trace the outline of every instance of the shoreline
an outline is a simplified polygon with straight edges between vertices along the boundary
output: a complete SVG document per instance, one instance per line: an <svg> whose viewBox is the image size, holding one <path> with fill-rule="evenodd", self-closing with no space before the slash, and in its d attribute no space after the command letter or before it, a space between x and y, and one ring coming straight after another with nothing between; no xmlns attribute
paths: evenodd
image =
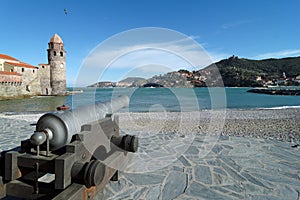
<svg viewBox="0 0 300 200"><path fill-rule="evenodd" d="M211 109L205 109L190 111L191 110L183 111L176 111L178 110L170 111L166 111L164 112L171 113L187 113L196 112L219 111L251 111L270 110L299 110L300 113L300 105L298 106L281 106L267 107L263 107L251 108L253 107L245 108L231 108ZM6 111L0 112L0 118L4 116L9 116L28 115L32 115L37 114L35 115L43 114L51 112L56 112L56 110L52 111L20 111L22 112L14 111ZM152 112L146 111L132 111L128 113L160 113L163 111L150 111ZM128 111L124 112L120 111L116 113L127 113L127 112Z"/></svg>
<svg viewBox="0 0 300 200"><path fill-rule="evenodd" d="M158 133L178 133L182 135L186 135L196 133L208 135L227 136L236 136L250 138L255 138L274 139L287 142L300 142L300 108L291 108L287 109L248 109L209 110L186 112L159 112L143 113L139 112L115 113L119 118L119 124L121 132L132 133L144 132L153 134ZM0 121L2 125L0 128L0 141L4 141L11 140L10 144L20 146L20 139L28 139L36 127L29 124L34 124L46 112L36 113L0 113ZM8 147L9 145L5 143L4 146Z"/></svg>

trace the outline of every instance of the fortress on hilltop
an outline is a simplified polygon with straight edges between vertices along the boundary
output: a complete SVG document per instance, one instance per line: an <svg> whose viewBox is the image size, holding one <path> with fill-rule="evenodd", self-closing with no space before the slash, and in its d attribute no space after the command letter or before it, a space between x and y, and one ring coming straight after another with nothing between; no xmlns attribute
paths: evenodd
<svg viewBox="0 0 300 200"><path fill-rule="evenodd" d="M28 96L47 95L66 95L66 52L64 48L64 44L62 40L58 34L54 34L50 40L47 51L48 53L48 64L38 64L38 66L35 66L28 64L10 56L4 54L0 54L0 100L2 99L19 98Z"/></svg>

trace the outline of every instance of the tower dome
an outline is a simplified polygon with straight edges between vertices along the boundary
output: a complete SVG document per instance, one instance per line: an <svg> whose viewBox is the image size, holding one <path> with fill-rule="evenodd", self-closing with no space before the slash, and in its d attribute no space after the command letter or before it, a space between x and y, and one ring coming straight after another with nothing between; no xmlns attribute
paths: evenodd
<svg viewBox="0 0 300 200"><path fill-rule="evenodd" d="M50 43L63 43L62 39L61 38L58 34L54 34L50 40Z"/></svg>

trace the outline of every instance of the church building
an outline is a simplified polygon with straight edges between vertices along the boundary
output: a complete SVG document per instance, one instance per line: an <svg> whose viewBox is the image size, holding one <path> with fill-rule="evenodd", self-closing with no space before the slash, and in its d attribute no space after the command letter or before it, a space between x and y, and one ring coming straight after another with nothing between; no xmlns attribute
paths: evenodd
<svg viewBox="0 0 300 200"><path fill-rule="evenodd" d="M0 54L0 99L19 98L28 96L47 95L66 95L66 52L64 48L64 44L62 40L58 34L54 34L49 41L47 50L48 54L48 64L39 64L38 66L34 66L21 61L8 55Z"/></svg>

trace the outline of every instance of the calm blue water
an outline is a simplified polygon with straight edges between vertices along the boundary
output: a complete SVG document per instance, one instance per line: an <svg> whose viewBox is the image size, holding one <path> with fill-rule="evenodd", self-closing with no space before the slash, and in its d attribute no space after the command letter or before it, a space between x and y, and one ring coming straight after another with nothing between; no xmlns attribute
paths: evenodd
<svg viewBox="0 0 300 200"><path fill-rule="evenodd" d="M102 102L107 101L122 94L127 94L130 98L130 104L128 108L123 111L137 112L162 111L190 111L208 109L220 109L224 108L233 109L250 109L273 108L283 108L296 106L300 106L300 96L278 96L250 93L245 92L250 88L195 88L191 89L181 88L79 88L83 89L83 93L72 95L65 97L36 97L28 99L10 100L0 101L0 112L41 112L54 111L57 106L65 104L74 108L100 101Z"/></svg>

